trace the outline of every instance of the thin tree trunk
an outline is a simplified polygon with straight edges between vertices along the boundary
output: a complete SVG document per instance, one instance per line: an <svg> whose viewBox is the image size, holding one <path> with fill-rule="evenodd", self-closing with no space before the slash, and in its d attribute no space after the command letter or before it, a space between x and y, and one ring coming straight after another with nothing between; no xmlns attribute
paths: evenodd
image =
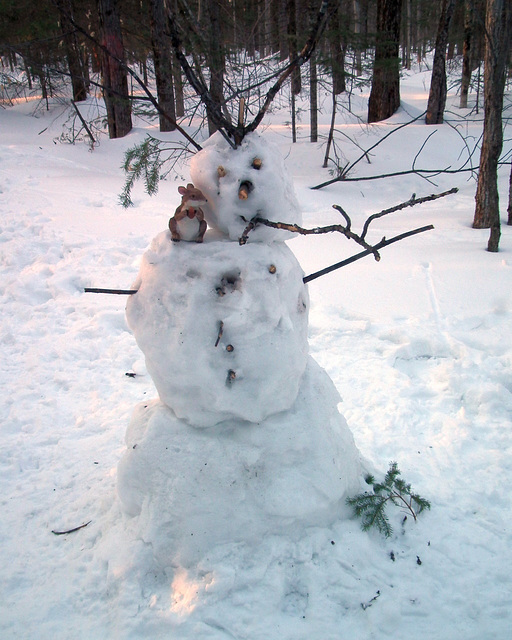
<svg viewBox="0 0 512 640"><path fill-rule="evenodd" d="M296 143L297 138L296 137L296 113L295 94L292 90L291 95L291 117L292 139L292 143Z"/></svg>
<svg viewBox="0 0 512 640"><path fill-rule="evenodd" d="M181 74L181 66L177 61L174 55L172 55L172 65L175 90L176 116L180 118L185 115L185 106L184 99L183 80Z"/></svg>
<svg viewBox="0 0 512 640"><path fill-rule="evenodd" d="M296 57L298 48L297 39L296 5L295 0L287 0L288 14L288 29L289 57L291 62ZM293 70L291 77L291 90L294 95L300 94L301 88L301 76L300 67L298 67Z"/></svg>
<svg viewBox="0 0 512 640"><path fill-rule="evenodd" d="M507 225L512 225L512 167L511 165L511 170L509 178L509 190L508 207L507 211L508 215Z"/></svg>
<svg viewBox="0 0 512 640"><path fill-rule="evenodd" d="M487 0L486 35L484 78L484 126L477 191L475 197L476 203L473 228L492 228L487 249L493 252L498 251L500 235L500 223L498 181L498 164L503 142L502 113L507 61L510 44L509 39L511 28L512 11L507 0Z"/></svg>
<svg viewBox="0 0 512 640"><path fill-rule="evenodd" d="M310 142L315 143L318 141L318 82L316 58L316 54L313 52L310 58Z"/></svg>
<svg viewBox="0 0 512 640"><path fill-rule="evenodd" d="M117 138L125 136L132 129L131 108L128 91L127 73L123 65L124 61L124 51L121 32L121 26L115 0L98 0L101 34L101 41L106 50L101 52L101 61L104 91L104 96L107 113L108 129L110 138Z"/></svg>
<svg viewBox="0 0 512 640"><path fill-rule="evenodd" d="M176 118L172 71L172 58L170 49L165 34L166 15L164 5L164 0L149 0L151 41L154 61L157 93L159 105L169 118L166 118L161 112L159 115L159 123L160 131L165 132L172 131L176 128L174 122Z"/></svg>
<svg viewBox="0 0 512 640"><path fill-rule="evenodd" d="M208 16L210 22L209 35L208 65L210 74L210 93L213 100L223 108L224 98L223 93L224 71L225 67L224 52L221 43L221 31L220 10L219 3L215 0L208 0L207 4ZM208 121L209 135L212 135L219 129L209 116Z"/></svg>
<svg viewBox="0 0 512 640"><path fill-rule="evenodd" d="M473 26L473 15L471 1L469 0L465 0L464 38L463 49L462 75L461 79L460 102L460 108L467 108L469 90L471 79L472 68L471 67Z"/></svg>
<svg viewBox="0 0 512 640"><path fill-rule="evenodd" d="M426 124L439 124L443 122L443 118L446 101L447 92L446 71L445 61L449 27L455 6L455 0L442 0L441 16L439 21L432 72L430 90L426 116L425 120Z"/></svg>
<svg viewBox="0 0 512 640"><path fill-rule="evenodd" d="M324 159L323 168L327 168L331 148L334 136L334 132L335 122L336 117L337 103L336 94L333 88L332 99L332 111L330 127L328 137Z"/></svg>
<svg viewBox="0 0 512 640"><path fill-rule="evenodd" d="M400 70L399 45L401 14L401 0L377 0L377 35L372 84L368 108L368 123L376 122L389 118L398 109L400 102L399 72Z"/></svg>

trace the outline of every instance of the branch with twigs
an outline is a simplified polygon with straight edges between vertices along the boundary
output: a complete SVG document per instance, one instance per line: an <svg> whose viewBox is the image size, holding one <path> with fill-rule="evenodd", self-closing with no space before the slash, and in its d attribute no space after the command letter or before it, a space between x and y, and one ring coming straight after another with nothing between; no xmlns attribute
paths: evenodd
<svg viewBox="0 0 512 640"><path fill-rule="evenodd" d="M249 238L249 233L259 225L280 229L303 235L317 235L334 232L340 233L349 239L364 247L365 251L308 276L304 277L304 282L308 282L368 255L373 254L376 261L380 260L380 249L405 238L432 229L432 225L426 226L406 232L390 239L383 238L380 242L374 245L367 243L365 239L371 223L375 220L391 213L420 204L438 199L458 192L458 188L453 188L447 191L419 198L418 199L414 193L409 200L372 215L365 221L361 235L352 231L352 222L349 216L340 205L332 205L344 218L345 224L336 224L308 229L295 224L271 221L260 216L256 216L248 222L239 240L240 245L245 245Z"/></svg>
<svg viewBox="0 0 512 640"><path fill-rule="evenodd" d="M365 221L362 233L358 234L354 233L351 228L352 223L349 216L340 205L334 204L333 208L339 211L347 224L334 224L322 227L316 227L311 229L307 229L295 224L271 221L260 216L254 217L247 225L239 239L239 244L243 245L247 242L250 232L260 224L272 228L285 230L303 235L317 235L334 232L340 233L349 239L354 241L366 249L373 250L374 248L365 241L366 234L372 221L386 215L402 209L438 199L458 192L458 188L453 188L449 190L438 194L433 194L420 198L413 194L409 200L372 215ZM377 261L379 258L378 253L374 253Z"/></svg>

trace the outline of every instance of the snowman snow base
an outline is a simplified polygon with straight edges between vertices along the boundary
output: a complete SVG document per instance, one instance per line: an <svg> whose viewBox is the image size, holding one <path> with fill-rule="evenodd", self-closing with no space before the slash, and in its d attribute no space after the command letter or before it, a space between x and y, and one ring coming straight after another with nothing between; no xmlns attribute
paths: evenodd
<svg viewBox="0 0 512 640"><path fill-rule="evenodd" d="M138 405L126 435L127 450L118 467L118 490L125 512L139 519L139 535L146 543L150 541L157 566L194 566L215 547L227 543L255 544L265 536L298 532L307 527L327 526L347 515L344 504L345 497L359 490L361 463L350 430L337 408L340 398L330 378L313 359L309 358L296 401L288 411L277 413L257 424L230 419L207 429L194 427L177 418L171 409L158 400Z"/></svg>
<svg viewBox="0 0 512 640"><path fill-rule="evenodd" d="M211 228L200 243L172 243L169 231L158 234L143 257L140 272L127 306L127 320L146 359L146 365L161 399L137 406L126 435L127 450L118 466L118 491L124 511L132 520L130 530L151 549L157 564L162 567L191 567L223 544L245 544L251 547L274 533L292 537L307 527L328 526L346 515L345 498L359 490L363 473L361 458L345 420L338 411L340 398L329 376L308 356L308 294L300 267L280 230L257 227L243 247L235 241L252 218L263 210L268 217L301 224L300 210L279 152L255 133L246 137L235 151L217 133L193 159L191 169L193 183L205 196L204 216ZM249 196L239 199L240 184L252 184Z"/></svg>

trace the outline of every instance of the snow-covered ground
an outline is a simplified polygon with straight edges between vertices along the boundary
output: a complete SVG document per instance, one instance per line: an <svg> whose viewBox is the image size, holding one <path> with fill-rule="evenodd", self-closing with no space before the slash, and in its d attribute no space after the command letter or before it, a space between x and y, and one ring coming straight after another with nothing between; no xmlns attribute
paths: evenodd
<svg viewBox="0 0 512 640"><path fill-rule="evenodd" d="M321 167L325 145L308 143L305 124L298 144L291 146L285 111L271 114L264 135L280 146L302 207L305 227L340 222L334 203L350 213L356 231L370 214L409 199L459 186L458 194L381 218L371 224L370 241L432 223L435 229L383 249L380 264L368 257L310 283L310 353L326 369L344 399L340 406L363 456L383 475L392 459L397 462L405 480L433 506L414 523L397 511L390 513L395 535L385 540L377 532L363 533L354 518L268 536L253 545L215 545L194 569L176 569L172 575L153 566L151 548L133 535L133 520L122 513L116 491L117 466L125 451L125 432L136 404L157 395L125 318L125 297L82 293L85 286L128 288L134 282L144 250L155 235L164 229L180 200L177 187L190 179L186 165L177 179L162 182L158 195L150 199L139 184L134 191L134 207L124 211L117 202L124 181L120 168L124 151L145 136L143 123L123 140L103 140L93 152L83 145L56 144L64 117L59 106L33 117L34 102L0 110L1 388L0 486L2 499L0 637L7 639L118 639L307 640L344 638L377 639L507 640L512 626L512 540L510 487L512 483L512 227L503 226L500 253L485 252L488 231L472 230L475 184L468 173L438 175L434 185L415 175L365 182L339 182L316 192L309 188L330 178ZM417 168L461 167L476 140L481 132L481 114L468 124L460 119L456 96L449 95L450 124L426 128L421 119L387 138L350 175L374 175L410 168L418 151ZM341 109L339 129L366 149L397 125L419 115L427 106L429 72L403 78L401 110L390 120L369 128ZM332 235L294 238L289 244L307 275L358 251L348 240ZM337 139L347 160L354 161L362 151L340 134ZM504 222L509 166L499 170ZM354 111L364 117L366 94L351 99ZM321 129L325 134L329 117L326 98ZM66 535L53 534L87 523L86 527Z"/></svg>

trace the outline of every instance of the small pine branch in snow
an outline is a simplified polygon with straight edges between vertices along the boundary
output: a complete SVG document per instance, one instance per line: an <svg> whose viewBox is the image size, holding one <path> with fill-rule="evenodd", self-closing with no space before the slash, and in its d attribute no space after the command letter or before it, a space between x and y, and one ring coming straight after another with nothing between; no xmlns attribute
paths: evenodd
<svg viewBox="0 0 512 640"><path fill-rule="evenodd" d="M374 527L386 537L390 537L393 531L386 513L386 507L390 503L401 508L413 516L415 521L422 511L430 509L430 502L417 494L412 492L411 485L406 483L402 478L396 462L391 462L383 482L376 482L375 478L369 473L365 478L366 483L372 487L373 493L365 492L347 499L347 504L353 508L355 515L362 519L362 529L366 531Z"/></svg>

